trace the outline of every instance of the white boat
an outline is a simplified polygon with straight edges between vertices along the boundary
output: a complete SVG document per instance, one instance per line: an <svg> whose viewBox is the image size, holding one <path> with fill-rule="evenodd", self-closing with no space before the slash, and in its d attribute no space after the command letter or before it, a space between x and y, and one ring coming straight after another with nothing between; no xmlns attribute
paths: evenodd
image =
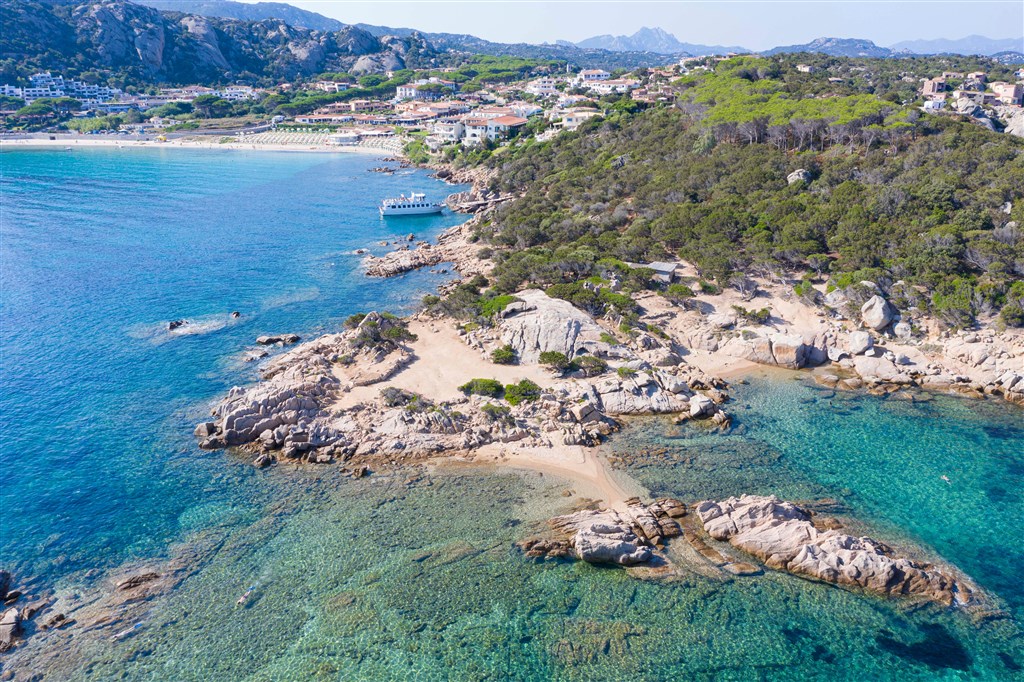
<svg viewBox="0 0 1024 682"><path fill-rule="evenodd" d="M432 214L441 213L444 207L443 203L427 201L425 193L412 193L408 198L403 194L398 198L383 199L379 208L381 216L399 216Z"/></svg>

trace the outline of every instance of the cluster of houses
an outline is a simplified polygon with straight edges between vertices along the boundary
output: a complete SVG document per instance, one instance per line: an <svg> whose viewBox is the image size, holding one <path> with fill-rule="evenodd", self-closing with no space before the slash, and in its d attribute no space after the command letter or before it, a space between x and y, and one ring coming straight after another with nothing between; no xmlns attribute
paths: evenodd
<svg viewBox="0 0 1024 682"><path fill-rule="evenodd" d="M255 100L264 96L265 92L245 85L230 85L219 88L211 88L197 85L178 88L161 89L158 94L126 94L121 89L83 82L47 72L30 75L28 86L0 85L0 94L21 99L28 105L39 99L69 97L81 102L82 111L94 111L100 113L122 113L132 109L143 111L172 102L190 102L203 95L211 95L230 101Z"/></svg>
<svg viewBox="0 0 1024 682"><path fill-rule="evenodd" d="M940 76L924 80L921 89L921 93L925 100L924 109L932 111L943 110L948 96L955 100L966 99L976 104L991 106L999 105L1012 106L1024 106L1024 68L1015 73L1018 82L1012 83L1002 81L988 82L986 72L963 73L959 72L945 72Z"/></svg>
<svg viewBox="0 0 1024 682"><path fill-rule="evenodd" d="M64 97L70 97L80 101L84 105L98 105L117 99L123 95L122 90L105 86L69 79L65 80L61 75L54 76L49 72L30 75L28 87L20 87L9 85L0 85L0 95L18 98L30 104L36 100L46 98L54 99Z"/></svg>

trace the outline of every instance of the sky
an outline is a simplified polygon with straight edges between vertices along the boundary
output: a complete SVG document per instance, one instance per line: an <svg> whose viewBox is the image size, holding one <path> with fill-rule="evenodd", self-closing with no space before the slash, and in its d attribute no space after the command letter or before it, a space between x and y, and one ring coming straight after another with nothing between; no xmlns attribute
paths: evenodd
<svg viewBox="0 0 1024 682"><path fill-rule="evenodd" d="M631 34L643 26L661 27L684 42L743 46L754 50L806 42L822 36L870 39L883 47L907 39L960 38L974 33L996 39L1024 36L1024 0L919 1L889 0L861 1L835 0L739 0L697 1L675 0L631 2L616 0L286 0L290 4L350 23L362 23L419 29L428 32L468 33L495 42L553 42L559 39L578 41L598 34Z"/></svg>

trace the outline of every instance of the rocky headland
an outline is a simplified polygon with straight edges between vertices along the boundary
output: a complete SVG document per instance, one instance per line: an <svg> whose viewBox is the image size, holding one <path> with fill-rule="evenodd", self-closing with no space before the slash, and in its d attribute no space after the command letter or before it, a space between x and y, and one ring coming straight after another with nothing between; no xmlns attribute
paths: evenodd
<svg viewBox="0 0 1024 682"><path fill-rule="evenodd" d="M842 524L835 519L818 517L814 512L772 496L746 496L719 501L701 501L690 509L677 499L661 499L646 505L634 497L621 509L584 510L551 519L547 532L521 541L518 546L525 556L536 560L551 559L580 560L588 563L617 565L640 569L636 577L659 578L685 569L700 570L694 562L705 562L724 573L740 576L758 575L762 568L730 555L722 542L760 560L767 568L881 596L915 598L950 606L980 607L982 600L977 588L954 569L907 558L888 545L868 537L857 537L841 532ZM673 551L668 541L683 537L692 552Z"/></svg>

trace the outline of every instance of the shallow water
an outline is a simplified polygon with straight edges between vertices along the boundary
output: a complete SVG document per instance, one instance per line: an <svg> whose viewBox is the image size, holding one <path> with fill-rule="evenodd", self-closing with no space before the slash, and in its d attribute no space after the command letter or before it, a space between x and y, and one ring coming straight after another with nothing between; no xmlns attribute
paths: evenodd
<svg viewBox="0 0 1024 682"><path fill-rule="evenodd" d="M19 574L55 576L161 552L170 540L202 520L181 518L197 496L227 506L248 504L248 492L223 470L221 458L197 452L188 425L202 417L203 405L234 384L252 381L256 368L241 359L259 334L293 332L308 336L337 329L346 315L375 308L402 312L445 278L422 271L387 282L362 277L357 249L386 252L378 243L414 232L423 239L465 219L457 215L384 221L375 210L380 197L417 190L439 198L456 189L419 172L401 179L366 171L379 161L372 155L239 152L235 151L82 149L74 152L22 150L0 154L3 318L0 420L5 424L0 502L5 510L0 555ZM168 320L189 319L188 325L168 333Z"/></svg>
<svg viewBox="0 0 1024 682"><path fill-rule="evenodd" d="M560 480L477 469L441 469L409 483L409 471L350 482L332 467L258 470L229 453L197 451L190 431L206 404L230 386L255 378L239 355L259 333L331 331L351 312L382 307L399 311L441 280L427 272L385 282L363 279L352 251L412 230L427 237L459 216L389 227L372 212L377 197L413 189L439 195L452 190L418 172L403 179L365 172L374 157L232 152L83 150L2 153L3 359L0 556L4 567L33 580L35 589L77 590L101 582L104 571L128 561L188 553L196 571L175 590L153 600L138 630L121 642L80 638L48 678L103 680L486 680L843 680L1024 679L1020 627L1022 412L1009 406L938 398L924 405L828 392L778 375L733 388L735 429L724 436L658 419L635 420L613 443L626 469L656 495L671 494L688 501L753 491L795 499L837 498L857 528L958 564L1015 617L975 623L965 613L880 600L773 572L749 579L688 572L664 582L639 581L620 570L565 563L535 564L520 557L512 544L576 502ZM167 335L166 320L189 318L204 334ZM244 608L234 602L250 585L256 589Z"/></svg>

